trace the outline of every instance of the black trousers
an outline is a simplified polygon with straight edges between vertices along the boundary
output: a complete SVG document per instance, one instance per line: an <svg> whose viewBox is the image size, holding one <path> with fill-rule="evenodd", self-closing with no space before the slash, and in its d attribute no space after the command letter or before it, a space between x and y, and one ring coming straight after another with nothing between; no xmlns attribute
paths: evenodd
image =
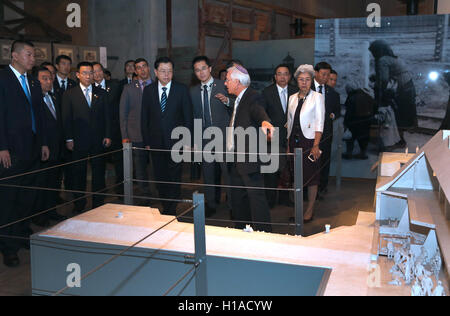
<svg viewBox="0 0 450 316"><path fill-rule="evenodd" d="M25 218L32 215L35 212L34 208L37 195L40 191L28 189L0 186L0 226L2 226ZM11 152L12 168L6 169L0 164L0 179L11 176L18 175L35 170L39 169L40 163L40 154L41 150L36 141L33 143L33 156L26 160L19 159ZM20 237L29 237L30 231L29 225L31 220L26 220L2 229L0 229L0 235ZM4 181L0 181L0 184L19 186L38 187L37 179L40 175L38 173L19 177ZM6 237L0 237L0 250L5 254L15 254L20 248L19 240Z"/></svg>
<svg viewBox="0 0 450 316"><path fill-rule="evenodd" d="M284 169L287 163L287 156L283 155L279 155L279 168L277 172L264 174L264 179L265 187L268 189L272 188L272 190L266 190L266 196L270 207L275 207L277 200L277 195L278 191L277 190L280 179L281 173ZM279 153L286 153L287 149L286 147L282 147L279 149ZM282 198L286 199L286 195Z"/></svg>
<svg viewBox="0 0 450 316"><path fill-rule="evenodd" d="M62 159L57 160L53 160L46 162L41 162L40 169L44 169L51 168L39 174L37 181L39 187L51 189L60 190L61 188L62 171L62 167L54 168L53 167L62 164ZM37 212L41 212L48 209L56 207L58 202L59 191L50 191L44 190L40 191L37 197L35 211ZM48 213L43 216L46 217L50 213Z"/></svg>
<svg viewBox="0 0 450 316"><path fill-rule="evenodd" d="M240 229L244 229L248 223L256 230L259 231L272 232L271 224L260 224L263 223L271 223L270 210L266 197L265 190L253 189L234 188L231 190L232 204L232 218L235 222L235 228ZM241 174L237 171L235 164L231 164L230 170L231 182L232 186L259 187L264 188L264 179L261 173Z"/></svg>
<svg viewBox="0 0 450 316"><path fill-rule="evenodd" d="M115 178L115 184L120 183L124 181L123 157L123 151L118 151L120 152L113 153L111 157L111 162L113 163L116 177ZM117 132L116 130L116 132L112 140L112 145L110 150L113 151L119 150L123 148L120 130L120 126ZM122 193L123 191L123 185L116 188L116 192L118 193Z"/></svg>
<svg viewBox="0 0 450 316"><path fill-rule="evenodd" d="M181 182L182 168L182 164L173 162L170 152L152 152L151 155L156 181L167 182ZM181 188L179 184L166 184L158 183L156 186L159 194L159 198L164 199L179 199L181 194ZM167 215L176 215L176 210L178 203L173 201L162 201L163 209L163 213Z"/></svg>
<svg viewBox="0 0 450 316"><path fill-rule="evenodd" d="M322 153L320 160L320 165L321 169L320 174L320 180L319 191L323 191L328 188L329 179L330 167L331 163L332 145L333 139L332 134L326 134L324 133L323 137L321 138L325 140L319 146Z"/></svg>
<svg viewBox="0 0 450 316"><path fill-rule="evenodd" d="M105 156L95 158L90 160L92 175L92 192L96 192L105 188L105 169L106 165ZM74 190L86 192L87 188L87 167L88 161L86 160L73 164L72 173ZM74 150L72 157L73 157L74 161L86 158L90 156L95 156L104 153L104 149L96 148L91 150ZM86 206L87 198L79 199L86 194L76 193L73 197L78 200L74 202L76 211L83 211ZM104 197L100 195L93 195L92 199L93 203L92 202L93 209L103 205Z"/></svg>

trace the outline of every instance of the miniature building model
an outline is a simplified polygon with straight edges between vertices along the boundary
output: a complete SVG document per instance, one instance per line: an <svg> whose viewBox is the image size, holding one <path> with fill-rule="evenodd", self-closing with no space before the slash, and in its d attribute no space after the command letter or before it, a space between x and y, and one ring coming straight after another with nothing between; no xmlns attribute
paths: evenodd
<svg viewBox="0 0 450 316"><path fill-rule="evenodd" d="M427 260L431 260L437 254L441 253L446 270L449 271L450 265L450 209L449 205L450 195L450 131L440 131L406 164L391 177L382 179L377 186L376 199L376 218L380 225L379 231L380 239L380 245L383 238L387 240L391 238L406 238L415 240L411 245L411 252L419 255L421 248L425 248ZM379 253L383 253L382 246L379 246Z"/></svg>

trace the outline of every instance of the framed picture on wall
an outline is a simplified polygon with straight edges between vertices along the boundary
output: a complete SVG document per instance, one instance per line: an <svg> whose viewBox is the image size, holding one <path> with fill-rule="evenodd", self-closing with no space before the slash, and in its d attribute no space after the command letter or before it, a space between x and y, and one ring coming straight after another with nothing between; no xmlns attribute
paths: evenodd
<svg viewBox="0 0 450 316"><path fill-rule="evenodd" d="M11 45L7 44L3 44L1 47L2 52L1 54L1 58L6 61L11 59L11 56L10 51Z"/></svg>
<svg viewBox="0 0 450 316"><path fill-rule="evenodd" d="M35 58L40 61L44 61L48 59L48 55L47 48L45 47L35 47Z"/></svg>
<svg viewBox="0 0 450 316"><path fill-rule="evenodd" d="M70 57L73 61L73 54L74 56L73 49L63 48L58 48L57 52L57 56L61 55L65 55Z"/></svg>
<svg viewBox="0 0 450 316"><path fill-rule="evenodd" d="M83 59L84 61L93 62L97 61L97 51L93 50L85 50L83 53Z"/></svg>

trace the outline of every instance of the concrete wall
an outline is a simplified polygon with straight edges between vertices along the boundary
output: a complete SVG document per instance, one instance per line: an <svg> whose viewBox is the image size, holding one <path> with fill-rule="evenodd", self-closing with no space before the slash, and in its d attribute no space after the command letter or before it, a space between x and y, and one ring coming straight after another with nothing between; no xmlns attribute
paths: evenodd
<svg viewBox="0 0 450 316"><path fill-rule="evenodd" d="M88 45L88 23L89 25L88 16L88 0L51 0L53 1L45 0L26 0L24 8L27 12L40 18L46 23L61 32L72 36L72 44L77 45ZM69 28L66 23L67 17L70 13L66 11L67 7L69 3L78 3L81 8L81 28ZM32 25L26 28L26 32L41 35L45 35L40 29Z"/></svg>
<svg viewBox="0 0 450 316"><path fill-rule="evenodd" d="M159 31L162 20L161 16L165 9L160 6L160 1L134 0L136 1L110 0L106 1L90 0L89 5L89 44L96 46L103 46L107 47L108 55L108 69L111 71L114 78L121 78L124 76L123 71L123 65L126 60L144 57L152 64L156 56L158 45L164 35Z"/></svg>

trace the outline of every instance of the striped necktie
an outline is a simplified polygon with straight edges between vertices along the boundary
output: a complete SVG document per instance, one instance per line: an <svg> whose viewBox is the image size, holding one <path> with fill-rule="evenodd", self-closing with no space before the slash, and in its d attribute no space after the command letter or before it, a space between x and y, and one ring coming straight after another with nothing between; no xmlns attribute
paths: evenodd
<svg viewBox="0 0 450 316"><path fill-rule="evenodd" d="M91 99L89 93L90 92L89 88L85 88L85 97L87 102L89 106L90 108L91 106Z"/></svg>
<svg viewBox="0 0 450 316"><path fill-rule="evenodd" d="M46 94L44 98L45 102L47 105L47 106L55 119L57 118L56 116L56 112L53 104L49 95L50 94Z"/></svg>
<svg viewBox="0 0 450 316"><path fill-rule="evenodd" d="M161 109L162 113L164 113L166 109L167 103L167 96L166 92L167 88L166 87L162 87L163 91L161 98Z"/></svg>

